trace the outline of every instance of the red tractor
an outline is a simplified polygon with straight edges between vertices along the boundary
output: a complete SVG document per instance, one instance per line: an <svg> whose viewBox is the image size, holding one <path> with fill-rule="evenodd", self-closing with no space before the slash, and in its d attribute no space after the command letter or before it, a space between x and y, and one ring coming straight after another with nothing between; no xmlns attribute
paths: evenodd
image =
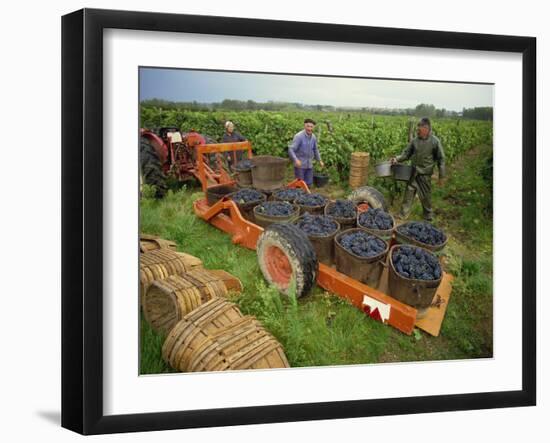
<svg viewBox="0 0 550 443"><path fill-rule="evenodd" d="M193 130L183 134L177 127L163 127L156 130L140 129L140 167L142 183L154 185L156 189L156 196L160 198L164 195L167 189L167 179L173 179L179 182L195 177L199 180L204 188L209 185L230 183L234 182L226 170L228 156L235 155L235 151L228 148L240 150L247 149L251 157L251 147L249 142L218 144L211 138L203 135ZM206 155L198 153L197 147L202 145L210 145L212 152Z"/></svg>

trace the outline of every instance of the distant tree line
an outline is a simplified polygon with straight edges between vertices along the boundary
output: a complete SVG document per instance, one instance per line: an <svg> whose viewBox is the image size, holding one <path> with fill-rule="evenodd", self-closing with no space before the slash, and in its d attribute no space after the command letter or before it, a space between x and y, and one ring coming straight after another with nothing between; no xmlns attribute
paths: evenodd
<svg viewBox="0 0 550 443"><path fill-rule="evenodd" d="M463 112L463 117L465 118L479 120L484 120L493 121L493 107L474 107L476 108L464 109Z"/></svg>
<svg viewBox="0 0 550 443"><path fill-rule="evenodd" d="M439 118L447 117L480 120L493 120L493 107L486 107L464 108L462 112L436 108L433 104L420 104L413 108L389 108L367 107L339 107L328 105L307 105L296 102L278 102L274 101L260 102L249 100L226 99L220 102L211 103L171 101L155 98L141 101L142 106L166 109L183 109L195 111L212 111L223 110L244 111L248 110L253 111L277 111L281 112L288 111L345 112L351 113L356 112L369 113L383 115L396 115L423 116Z"/></svg>

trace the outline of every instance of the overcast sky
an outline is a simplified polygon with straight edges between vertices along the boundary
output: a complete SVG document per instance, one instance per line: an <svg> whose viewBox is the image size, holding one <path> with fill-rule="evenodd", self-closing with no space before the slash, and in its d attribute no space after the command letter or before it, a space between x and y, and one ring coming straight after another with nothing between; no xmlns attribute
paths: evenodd
<svg viewBox="0 0 550 443"><path fill-rule="evenodd" d="M258 102L276 101L287 102L297 102L310 105L325 105L359 107L410 108L422 103L432 104L439 108L457 111L467 108L483 106L493 106L493 85L486 85L390 80L337 78L308 76L238 73L207 71L195 71L180 69L140 68L140 100L155 98L176 101L195 101L205 103L220 102L226 99L251 100Z"/></svg>

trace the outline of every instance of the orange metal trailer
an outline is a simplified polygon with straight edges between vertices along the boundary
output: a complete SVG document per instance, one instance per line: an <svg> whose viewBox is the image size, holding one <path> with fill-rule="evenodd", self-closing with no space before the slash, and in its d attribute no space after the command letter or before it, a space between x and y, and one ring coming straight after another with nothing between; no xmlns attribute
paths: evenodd
<svg viewBox="0 0 550 443"><path fill-rule="evenodd" d="M316 283L325 290L350 301L353 305L362 310L373 319L389 324L406 334L411 334L417 322L417 310L395 299L381 291L364 284L320 262ZM243 218L236 203L229 199L225 198L210 206L205 198L197 200L193 203L196 215L214 226L230 235L234 244L254 250L261 235L264 231L263 228ZM204 178L203 190L207 190L206 175L201 165L205 154L235 150L250 150L250 144L228 144L226 145L204 145L198 146L198 169L200 176ZM282 280L289 279L292 271L287 257L281 250L281 254L273 254L270 266L277 266L277 272ZM295 180L286 187L300 187L309 192L307 185L302 180ZM452 277L446 273L445 277L449 288L448 282ZM218 183L234 183L229 180Z"/></svg>
<svg viewBox="0 0 550 443"><path fill-rule="evenodd" d="M383 320L406 334L411 334L416 320L416 309L402 303L375 289L349 277L320 262L317 280L317 284L324 289L346 299L375 319ZM206 199L200 199L194 202L194 211L198 216L219 229L231 235L233 243L255 250L257 241L265 229L243 218L237 206L233 201L226 199L221 200L212 206L208 206ZM379 303L388 307L389 315L387 319L382 317ZM285 258L280 257L280 269L289 269L288 264L284 263ZM365 303L365 296L377 302L375 307Z"/></svg>

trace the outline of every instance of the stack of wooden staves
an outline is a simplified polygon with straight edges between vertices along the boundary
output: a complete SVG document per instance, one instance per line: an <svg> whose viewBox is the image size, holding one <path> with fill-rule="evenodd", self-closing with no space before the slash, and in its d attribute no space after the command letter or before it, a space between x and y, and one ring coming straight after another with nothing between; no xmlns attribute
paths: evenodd
<svg viewBox="0 0 550 443"><path fill-rule="evenodd" d="M351 154L350 165L350 170L349 183L351 188L354 189L366 185L368 180L369 153L365 152L354 152Z"/></svg>
<svg viewBox="0 0 550 443"><path fill-rule="evenodd" d="M265 330L256 318L242 315L237 306L226 299L228 291L242 291L240 280L223 270L204 270L201 260L188 254L177 252L175 243L149 235L142 235L140 239L140 292L141 306L146 320L154 330L166 336L162 351L163 357L170 366L182 372L213 371L290 367L281 345L270 333Z"/></svg>

